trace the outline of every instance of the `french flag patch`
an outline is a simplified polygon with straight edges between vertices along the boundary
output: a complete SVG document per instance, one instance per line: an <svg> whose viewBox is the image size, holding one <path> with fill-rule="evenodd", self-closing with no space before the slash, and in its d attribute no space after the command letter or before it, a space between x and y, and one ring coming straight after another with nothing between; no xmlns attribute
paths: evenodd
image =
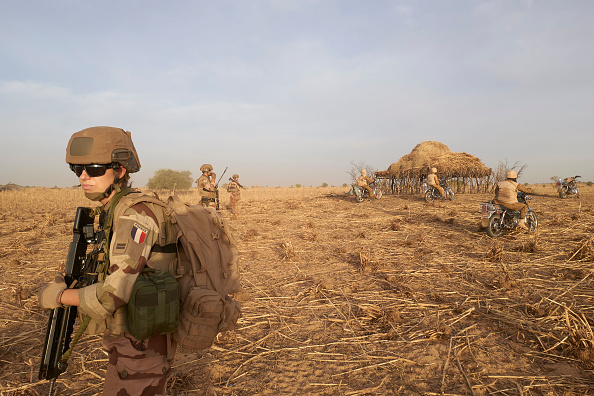
<svg viewBox="0 0 594 396"><path fill-rule="evenodd" d="M140 244L144 243L148 231L137 223L135 223L131 231L131 237L136 243Z"/></svg>

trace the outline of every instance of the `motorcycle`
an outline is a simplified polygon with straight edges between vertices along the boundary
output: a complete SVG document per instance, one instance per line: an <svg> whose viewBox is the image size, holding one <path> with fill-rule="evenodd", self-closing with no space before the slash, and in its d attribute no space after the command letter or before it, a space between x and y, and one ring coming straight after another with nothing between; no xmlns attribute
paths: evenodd
<svg viewBox="0 0 594 396"><path fill-rule="evenodd" d="M520 211L509 209L502 205L487 202L479 204L479 210L482 215L481 225L490 237L499 237L507 230L515 230L520 219ZM525 223L530 232L536 232L538 225L538 219L536 213L529 207L528 202L532 198L523 192L519 191L517 195L518 202L524 203L528 206Z"/></svg>
<svg viewBox="0 0 594 396"><path fill-rule="evenodd" d="M430 202L436 199L447 199L453 201L455 197L453 190L449 186L446 179L439 179L439 184L444 190L445 197L442 197L438 189L425 183L422 184L422 191L424 195L425 202Z"/></svg>
<svg viewBox="0 0 594 396"><path fill-rule="evenodd" d="M371 198L368 190L356 184L352 184L352 188L349 192L350 195L355 195L355 201L358 203L362 202L366 198ZM376 199L382 199L383 193L379 185L372 181L369 185L374 193Z"/></svg>
<svg viewBox="0 0 594 396"><path fill-rule="evenodd" d="M579 178L582 176L576 175L576 176L563 179L558 178L556 183L558 190L559 198L564 199L570 196L575 196L580 199L580 197L577 185L577 178Z"/></svg>

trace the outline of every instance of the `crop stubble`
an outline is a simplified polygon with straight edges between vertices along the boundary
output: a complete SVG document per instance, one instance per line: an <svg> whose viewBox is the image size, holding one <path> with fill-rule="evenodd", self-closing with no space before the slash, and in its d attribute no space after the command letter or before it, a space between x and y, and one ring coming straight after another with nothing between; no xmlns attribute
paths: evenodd
<svg viewBox="0 0 594 396"><path fill-rule="evenodd" d="M427 204L417 196L390 196L357 204L339 188L254 188L243 191L238 220L229 220L239 245L243 290L236 295L245 307L240 330L220 335L212 349L199 353L178 352L168 394L251 395L283 394L350 395L377 394L430 395L559 395L594 393L592 314L592 286L594 191L584 185L581 199L555 199L553 187L539 188L545 196L535 196L532 202L541 222L538 234L512 233L494 241L479 229L478 203L490 199L490 195L458 194L455 201ZM34 395L47 393L47 383L36 380L47 314L38 307L36 291L63 267L76 206L89 204L79 191L68 189L38 189L0 193L0 395ZM99 395L107 360L98 336L84 336L74 352L69 370L57 380L62 395ZM200 200L195 192L178 192L189 203ZM227 193L222 192L223 216L230 218Z"/></svg>

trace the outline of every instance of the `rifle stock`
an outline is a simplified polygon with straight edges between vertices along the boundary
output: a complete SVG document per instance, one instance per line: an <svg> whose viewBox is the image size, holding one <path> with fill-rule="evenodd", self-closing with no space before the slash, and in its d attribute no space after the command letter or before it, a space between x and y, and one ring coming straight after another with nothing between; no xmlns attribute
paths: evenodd
<svg viewBox="0 0 594 396"><path fill-rule="evenodd" d="M96 270L98 262L103 260L101 253L104 236L103 231L94 233L92 209L85 207L79 207L76 212L73 230L73 240L69 246L64 276L65 281L68 288L79 288L96 282L97 278ZM50 311L43 347L39 372L39 380L47 379L51 381L50 394L52 390L55 379L67 369L68 365L63 356L70 346L73 329L77 314L77 306L58 307ZM88 243L102 243L99 247L87 255Z"/></svg>

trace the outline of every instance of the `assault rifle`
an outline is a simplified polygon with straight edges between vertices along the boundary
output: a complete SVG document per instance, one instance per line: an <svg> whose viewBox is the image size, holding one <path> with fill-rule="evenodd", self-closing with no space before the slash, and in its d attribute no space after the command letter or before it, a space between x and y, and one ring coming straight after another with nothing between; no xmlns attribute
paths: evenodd
<svg viewBox="0 0 594 396"><path fill-rule="evenodd" d="M239 183L239 182L231 178L229 178L229 181L232 182L236 183L240 188L247 189Z"/></svg>
<svg viewBox="0 0 594 396"><path fill-rule="evenodd" d="M103 245L105 240L103 231L94 232L92 209L85 207L78 207L76 212L73 229L73 240L69 246L64 276L65 282L68 288L77 289L97 282L97 270L98 264L103 263L104 259ZM56 378L67 369L68 365L67 361L71 352L71 338L77 314L77 306L57 307L50 311L42 353L39 374L39 380L46 379L50 381L49 395L51 396ZM81 326L72 343L73 348L87 325ZM96 248L87 255L87 248L89 244L95 244Z"/></svg>
<svg viewBox="0 0 594 396"><path fill-rule="evenodd" d="M215 185L216 197L216 210L219 210L219 195L218 186L222 178L226 171L227 171L228 167L226 167L219 179Z"/></svg>

